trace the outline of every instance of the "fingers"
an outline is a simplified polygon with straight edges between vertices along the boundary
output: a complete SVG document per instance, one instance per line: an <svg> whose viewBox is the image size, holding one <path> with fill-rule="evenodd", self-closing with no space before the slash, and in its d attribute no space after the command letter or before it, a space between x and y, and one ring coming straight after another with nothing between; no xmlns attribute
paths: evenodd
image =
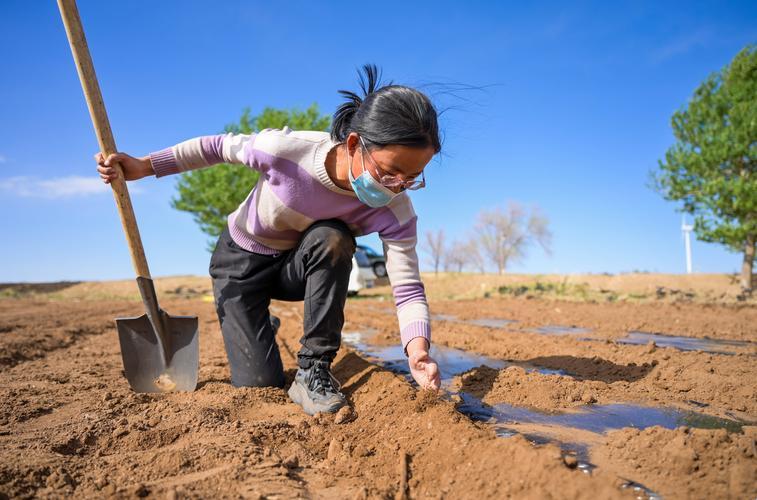
<svg viewBox="0 0 757 500"><path fill-rule="evenodd" d="M93 156L98 165L97 170L104 183L108 184L118 178L118 174L113 165L117 162L121 162L126 156L119 153L110 154L106 159L100 151Z"/></svg>
<svg viewBox="0 0 757 500"><path fill-rule="evenodd" d="M426 367L426 372L428 377L429 383L429 389L437 390L440 388L441 384L440 372L436 363L428 363Z"/></svg>

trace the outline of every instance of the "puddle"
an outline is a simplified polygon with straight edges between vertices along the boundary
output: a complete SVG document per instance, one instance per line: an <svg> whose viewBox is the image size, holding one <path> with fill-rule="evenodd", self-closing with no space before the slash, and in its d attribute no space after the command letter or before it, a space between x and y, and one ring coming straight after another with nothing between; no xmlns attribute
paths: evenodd
<svg viewBox="0 0 757 500"><path fill-rule="evenodd" d="M740 347L747 348L751 346L755 346L755 343L747 341L729 340L685 337L659 334L654 334L637 331L631 331L627 336L617 340L618 343L640 345L645 345L652 341L659 347L672 347L680 350L689 351L700 351L721 354L735 354L734 347Z"/></svg>
<svg viewBox="0 0 757 500"><path fill-rule="evenodd" d="M559 335L584 334L592 332L591 330L586 328L570 326L552 325L548 325L546 326L540 327L529 330L530 332L537 333L545 335Z"/></svg>
<svg viewBox="0 0 757 500"><path fill-rule="evenodd" d="M518 322L516 320L501 318L480 318L465 320L458 319L458 316L447 314L431 314L430 319L438 321L442 321L494 328L504 328ZM588 328L558 325L548 325L545 326L524 330L524 332L547 335L591 334L592 330Z"/></svg>
<svg viewBox="0 0 757 500"><path fill-rule="evenodd" d="M432 345L430 354L438 363L442 380L449 381L456 376L483 365L496 369L500 369L510 366L521 366L527 371L537 371L542 374L553 375L566 375L564 371L525 365L521 363L514 363L444 346ZM373 345L365 341L367 334L360 332L344 332L342 336L342 340L358 351L363 357L396 373L409 376L409 371L406 357L400 345L380 346Z"/></svg>
<svg viewBox="0 0 757 500"><path fill-rule="evenodd" d="M431 314L430 319L438 321L443 321L487 327L494 328L503 328L509 325L517 322L518 321L502 318L480 318L465 320L458 319L457 316L448 314Z"/></svg>
<svg viewBox="0 0 757 500"><path fill-rule="evenodd" d="M448 314L431 314L430 317L431 320L444 321L458 321L458 319L456 316Z"/></svg>
<svg viewBox="0 0 757 500"><path fill-rule="evenodd" d="M438 363L442 380L449 381L455 376L480 366L485 365L497 369L511 365L505 361L478 355L457 349L433 345L430 354ZM342 333L342 340L353 347L363 356L369 360L399 374L409 376L409 370L406 357L400 345L377 346L366 343L364 333Z"/></svg>
<svg viewBox="0 0 757 500"><path fill-rule="evenodd" d="M630 490L635 494L637 499L644 500L660 500L663 498L661 496L643 485L634 481L629 480L625 479L625 483L621 484L621 489L626 490Z"/></svg>
<svg viewBox="0 0 757 500"><path fill-rule="evenodd" d="M503 328L517 321L513 320L499 318L481 318L477 319L467 320L461 322L468 324L487 327L496 328Z"/></svg>
<svg viewBox="0 0 757 500"><path fill-rule="evenodd" d="M743 423L737 421L714 417L693 411L673 408L649 407L627 404L591 405L577 412L545 413L505 404L499 404L492 406L486 405L469 395L463 395L466 408L476 420L487 421L502 427L512 423L525 424L535 424L546 427L563 427L583 430L599 434L627 427L642 429L653 426L660 426L671 430L681 426L709 429L725 429L730 432L742 432Z"/></svg>

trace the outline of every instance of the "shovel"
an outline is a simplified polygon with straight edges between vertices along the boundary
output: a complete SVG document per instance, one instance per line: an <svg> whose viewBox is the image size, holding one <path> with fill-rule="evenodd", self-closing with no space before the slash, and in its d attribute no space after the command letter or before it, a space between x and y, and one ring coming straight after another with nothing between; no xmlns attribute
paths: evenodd
<svg viewBox="0 0 757 500"><path fill-rule="evenodd" d="M198 320L196 316L172 316L163 311L159 306L121 166L114 164L118 177L111 184L130 251L138 288L145 307L145 314L138 317L116 319L125 374L132 389L137 392L156 392L193 391L197 383L199 358L198 329ZM58 0L58 4L101 151L105 157L117 151L76 5L75 0Z"/></svg>

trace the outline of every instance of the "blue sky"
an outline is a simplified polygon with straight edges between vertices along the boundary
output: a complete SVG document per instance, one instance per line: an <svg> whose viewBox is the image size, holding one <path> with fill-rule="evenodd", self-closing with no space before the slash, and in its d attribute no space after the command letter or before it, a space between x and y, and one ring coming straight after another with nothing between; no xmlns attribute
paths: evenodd
<svg viewBox="0 0 757 500"><path fill-rule="evenodd" d="M551 256L534 248L525 260L512 266L512 272L551 273L647 271L683 272L684 249L677 208L647 187L648 174L672 142L669 119L708 74L723 67L745 44L757 41L757 5L753 2L569 2L517 4L513 2L243 2L155 1L103 2L80 0L79 8L119 150L140 156L194 136L217 133L249 106L254 113L266 106L303 108L316 101L329 115L340 102L337 89L356 89L356 68L368 61L383 67L385 77L407 85L460 82L486 90L461 93L468 102L432 93L441 108L455 106L443 115L444 156L427 167L428 188L413 194L420 232L445 228L448 240L466 238L480 209L503 206L510 200L539 207L549 217L554 238ZM98 147L55 2L3 1L0 5L0 53L4 65L0 86L0 219L4 243L0 248L0 282L127 278L134 275L110 190L99 184L91 157ZM175 180L169 177L129 184L153 276L207 273L206 239L188 215L169 208ZM695 272L736 272L741 258L713 244L693 243Z"/></svg>

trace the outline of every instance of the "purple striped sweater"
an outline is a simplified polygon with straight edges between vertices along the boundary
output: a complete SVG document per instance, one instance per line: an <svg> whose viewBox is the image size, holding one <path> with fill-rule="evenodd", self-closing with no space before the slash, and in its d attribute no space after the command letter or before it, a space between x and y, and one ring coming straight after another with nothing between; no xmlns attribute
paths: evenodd
<svg viewBox="0 0 757 500"><path fill-rule="evenodd" d="M338 187L328 176L325 166L326 156L336 144L327 132L293 131L286 127L282 129L268 129L255 134L230 134L198 137L151 154L150 158L157 177L205 167L219 163L241 163L261 173L258 183L236 210L227 217L232 239L240 246L252 252L270 255L295 248L303 232L315 221L334 218L344 221L356 237L377 232L383 243L386 259L386 266L396 305L403 349L412 338L423 337L430 341L430 322L424 287L419 274L416 250L416 217L408 193L397 195L387 207L371 208L360 202L353 192Z"/></svg>

